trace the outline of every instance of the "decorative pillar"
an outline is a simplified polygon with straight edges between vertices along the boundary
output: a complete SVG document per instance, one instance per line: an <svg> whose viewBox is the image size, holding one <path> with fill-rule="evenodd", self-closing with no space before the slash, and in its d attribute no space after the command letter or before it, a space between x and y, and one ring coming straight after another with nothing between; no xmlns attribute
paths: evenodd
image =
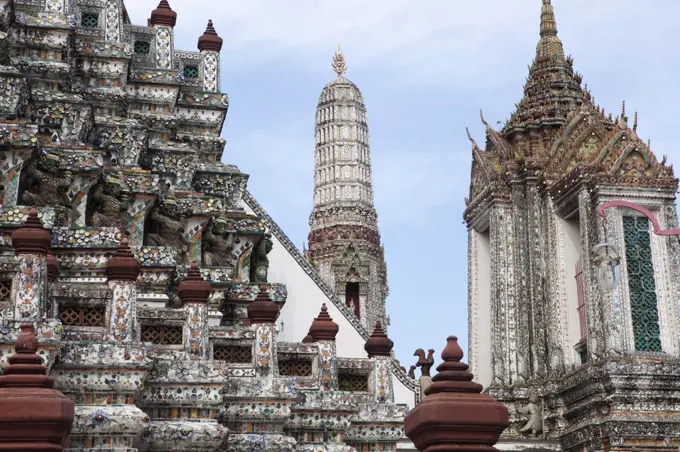
<svg viewBox="0 0 680 452"><path fill-rule="evenodd" d="M369 359L373 361L373 376L369 380L369 391L373 396L373 400L359 403L359 412L351 418L351 426L345 434L345 443L358 451L373 450L384 452L395 452L399 441L403 439L403 406L399 406L394 403L391 369L391 357L393 345L393 341L388 338L380 322L377 322L374 330L364 347L368 355Z"/></svg>
<svg viewBox="0 0 680 452"><path fill-rule="evenodd" d="M251 326L255 333L255 365L258 377L269 377L274 376L277 365L275 334L275 323L279 314L279 307L273 302L269 300L266 285L262 285L255 301L248 306L247 311Z"/></svg>
<svg viewBox="0 0 680 452"><path fill-rule="evenodd" d="M492 446L498 441L501 434L509 425L508 408L486 395L481 394L482 386L472 381L473 375L466 370L470 367L461 361L463 354L455 336L450 336L447 340L447 345L440 356L444 362L436 368L439 373L433 378L433 383L426 391L426 396L423 401L408 413L405 419L405 433L411 439L418 450L422 452L493 452L497 450Z"/></svg>
<svg viewBox="0 0 680 452"><path fill-rule="evenodd" d="M203 360L207 359L208 347L207 303L212 291L210 284L204 281L195 262L192 262L188 275L178 286L178 296L182 302L183 307L187 313L184 336L185 344L185 349L191 360Z"/></svg>
<svg viewBox="0 0 680 452"><path fill-rule="evenodd" d="M54 380L48 376L41 357L37 356L38 344L33 324L24 322L21 326L21 332L15 344L15 354L9 358L9 364L4 369L4 376L0 376L0 440L0 451L32 451L61 452L66 444L72 427L74 416L74 403L60 392L52 388Z"/></svg>
<svg viewBox="0 0 680 452"><path fill-rule="evenodd" d="M134 257L129 246L128 238L124 237L120 243L116 254L108 260L106 270L109 287L112 293L112 299L110 304L109 327L109 333L115 341L129 343L137 338L133 337L135 329L134 327L136 315L136 282L142 266Z"/></svg>
<svg viewBox="0 0 680 452"><path fill-rule="evenodd" d="M381 323L377 322L372 335L367 341L364 348L367 353L369 358L373 359L375 363L374 370L374 386L373 391L376 401L380 403L388 402L394 400L393 391L393 387L390 368L391 354L394 344L392 340L388 338L382 327Z"/></svg>
<svg viewBox="0 0 680 452"><path fill-rule="evenodd" d="M203 35L199 38L198 44L198 48L201 54L203 65L203 91L208 92L219 92L220 88L220 58L219 53L222 49L223 39L218 36L214 28L212 20L209 20L206 30Z"/></svg>
<svg viewBox="0 0 680 452"><path fill-rule="evenodd" d="M167 0L161 0L157 8L152 11L149 23L156 31L156 66L160 69L172 69L173 42L174 42L173 29L176 23L177 17L177 13L172 10Z"/></svg>
<svg viewBox="0 0 680 452"><path fill-rule="evenodd" d="M47 268L47 254L50 250L51 240L50 232L44 229L37 215L37 211L34 207L30 212L24 225L12 233L12 242L14 247L19 269L14 278L12 289L12 300L14 308L14 319L38 321L45 307L48 275Z"/></svg>
<svg viewBox="0 0 680 452"><path fill-rule="evenodd" d="M313 342L317 343L319 350L318 358L319 380L319 388L323 391L330 391L338 389L338 382L337 371L334 369L336 356L336 346L335 339L340 327L334 322L328 313L325 302L318 317L314 319L310 328L309 333L311 335Z"/></svg>

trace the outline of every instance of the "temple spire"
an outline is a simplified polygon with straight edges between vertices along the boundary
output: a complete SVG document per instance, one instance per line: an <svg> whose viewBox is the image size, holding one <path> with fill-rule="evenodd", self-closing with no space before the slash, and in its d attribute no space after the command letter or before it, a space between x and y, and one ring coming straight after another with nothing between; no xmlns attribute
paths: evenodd
<svg viewBox="0 0 680 452"><path fill-rule="evenodd" d="M540 32L541 37L548 36L557 36L557 27L553 7L550 0L542 0L543 4L541 13L541 17Z"/></svg>
<svg viewBox="0 0 680 452"><path fill-rule="evenodd" d="M332 65L333 70L337 73L340 78L346 71L346 62L344 56L341 51L340 44L338 44L337 50L333 58Z"/></svg>
<svg viewBox="0 0 680 452"><path fill-rule="evenodd" d="M553 7L550 0L542 0L540 31L541 37L537 46L537 51L536 62L540 62L544 61L553 62L561 60L565 58L562 42L557 36L557 28L554 11Z"/></svg>

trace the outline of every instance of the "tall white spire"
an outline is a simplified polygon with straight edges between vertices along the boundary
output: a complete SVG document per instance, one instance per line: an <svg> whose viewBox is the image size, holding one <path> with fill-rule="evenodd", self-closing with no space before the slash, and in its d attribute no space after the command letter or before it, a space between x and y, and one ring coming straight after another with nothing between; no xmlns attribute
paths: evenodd
<svg viewBox="0 0 680 452"><path fill-rule="evenodd" d="M349 305L355 301L355 312L367 329L372 330L376 321L385 323L384 302L387 291L384 257L381 246L373 197L370 147L366 111L362 94L356 86L344 76L347 66L339 47L333 58L332 67L338 76L323 88L318 104L315 121L315 173L314 206L310 219L309 254L311 260L326 281L337 290L338 296L347 298Z"/></svg>

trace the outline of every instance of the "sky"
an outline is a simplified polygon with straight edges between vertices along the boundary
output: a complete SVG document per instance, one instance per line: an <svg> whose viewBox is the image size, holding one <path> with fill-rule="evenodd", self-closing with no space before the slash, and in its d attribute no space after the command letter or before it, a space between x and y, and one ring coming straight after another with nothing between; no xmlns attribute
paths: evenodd
<svg viewBox="0 0 680 452"><path fill-rule="evenodd" d="M342 0L168 0L177 14L176 49L194 50L209 18L225 42L221 55L223 92L229 94L230 106L223 134L227 144L223 160L250 174L248 188L299 249L306 241L313 198L314 118L320 91L335 76L329 64L339 42L348 64L346 76L360 87L368 110L375 202L386 255L390 292L387 307L391 320L390 333L397 357L408 369L416 348L443 350L448 335L457 335L463 348L467 348L467 231L462 219L465 197L469 193L471 153L464 127L483 145L485 132L479 118L480 107L491 125L506 121L520 98L539 35L541 0ZM625 99L628 114L639 111L638 133L644 141L651 137L652 149L658 156L667 154L669 164L680 163L680 151L676 145L680 56L677 26L680 4L677 0L553 0L559 36L598 103L617 116ZM126 4L133 23L144 24L159 0L128 0Z"/></svg>

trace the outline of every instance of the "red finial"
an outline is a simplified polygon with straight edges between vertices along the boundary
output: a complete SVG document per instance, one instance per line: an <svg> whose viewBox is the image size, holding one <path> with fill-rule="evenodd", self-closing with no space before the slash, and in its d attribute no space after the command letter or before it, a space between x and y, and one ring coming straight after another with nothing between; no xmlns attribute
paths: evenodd
<svg viewBox="0 0 680 452"><path fill-rule="evenodd" d="M373 333L366 343L364 347L369 357L382 356L390 357L394 345L393 341L388 338L382 327L381 322L377 322Z"/></svg>
<svg viewBox="0 0 680 452"><path fill-rule="evenodd" d="M480 451L491 452L496 450L493 446L498 440L501 434L509 424L508 411L505 406L486 395L481 394L482 386L472 381L473 375L467 371L469 366L461 361L463 354L455 336L450 336L447 340L447 345L441 355L444 362L437 368L438 374L433 377L433 382L425 391L426 396L421 403L408 413L405 419L405 433L414 443L417 449L423 452L455 450L463 452L472 451Z"/></svg>
<svg viewBox="0 0 680 452"><path fill-rule="evenodd" d="M38 349L38 343L32 323L23 323L15 345L15 354L8 358L9 364L4 367L4 375L0 377L0 416L0 424L6 434L0 435L0 450L28 450L26 446L30 445L30 450L62 451L70 433L74 417L74 403L60 392L52 389L54 380L46 375L46 368L42 365L43 361L36 353Z"/></svg>
<svg viewBox="0 0 680 452"><path fill-rule="evenodd" d="M38 216L36 208L32 208L23 226L16 230L12 234L12 243L15 249L15 254L37 254L46 255L51 246L51 235L49 231L43 228L42 224Z"/></svg>
<svg viewBox="0 0 680 452"><path fill-rule="evenodd" d="M116 252L107 262L106 272L108 279L112 281L116 280L123 281L136 281L141 269L140 264L134 256L129 246L129 242L127 237L123 237L118 247Z"/></svg>
<svg viewBox="0 0 680 452"><path fill-rule="evenodd" d="M222 48L223 43L223 39L219 37L215 29L214 28L212 20L209 20L207 27L203 35L199 38L198 43L198 49L201 51L211 51L220 52Z"/></svg>
<svg viewBox="0 0 680 452"><path fill-rule="evenodd" d="M309 333L315 342L320 341L334 341L339 330L339 326L334 322L328 313L327 305L323 302L321 311L318 317L314 319L310 328Z"/></svg>
<svg viewBox="0 0 680 452"><path fill-rule="evenodd" d="M202 278L200 271L196 263L192 261L187 277L178 285L178 296L182 302L182 304L191 303L207 303L212 291L211 285Z"/></svg>
<svg viewBox="0 0 680 452"><path fill-rule="evenodd" d="M251 324L274 324L279 314L279 306L270 300L267 291L267 285L261 285L260 290L254 302L249 305L247 311L249 320Z"/></svg>
<svg viewBox="0 0 680 452"><path fill-rule="evenodd" d="M149 21L150 25L160 25L172 27L176 26L177 13L172 10L167 0L161 0L157 8L152 11Z"/></svg>

